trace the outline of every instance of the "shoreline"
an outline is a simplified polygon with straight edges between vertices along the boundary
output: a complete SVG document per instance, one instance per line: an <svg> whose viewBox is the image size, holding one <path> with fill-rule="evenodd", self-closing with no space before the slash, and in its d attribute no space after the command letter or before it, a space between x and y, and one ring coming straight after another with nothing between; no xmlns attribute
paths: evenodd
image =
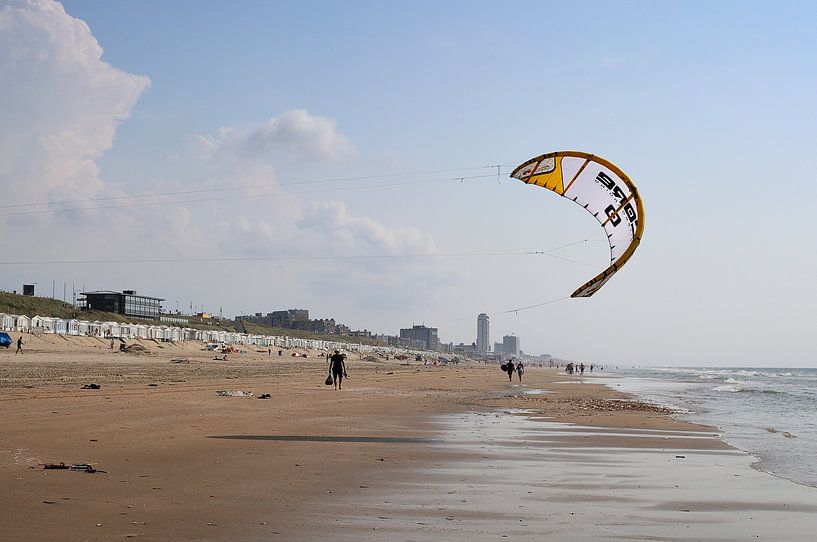
<svg viewBox="0 0 817 542"><path fill-rule="evenodd" d="M761 398L770 393L791 396L785 388L769 388L763 386L779 385L777 379L781 377L795 377L802 368L684 367L680 368L648 368L615 373L624 392L676 410L675 417L693 423L707 424L718 429L722 434L722 438L728 445L745 452L755 458L752 468L777 478L811 488L817 488L817 479L809 464L779 463L788 456L809 457L814 444L801 424L784 416L776 418L773 409L771 415L758 411L760 407L766 408L771 405L759 403L751 394L743 401L744 408L767 418L761 423L745 415L741 418L734 416L729 410L711 402L715 399L729 405L730 401L743 395L733 393L743 391L760 392ZM769 374L775 378L771 381L762 379ZM780 405L787 404L781 400Z"/></svg>
<svg viewBox="0 0 817 542"><path fill-rule="evenodd" d="M672 419L663 409L635 401L601 384L587 384L551 369L528 368L523 385L509 384L496 366L476 365L425 367L417 364L349 359L350 378L340 393L324 387L325 363L311 351L308 358L272 357L251 351L231 357L230 362L169 363L182 353L191 360L204 357L199 344L165 345L141 355L121 354L59 341L16 361L13 355L0 355L0 401L5 415L0 427L0 477L8 490L1 495L0 537L17 540L61 539L69 531L68 539L109 540L113 538L239 540L320 538L329 509L357 510L365 519L378 483L383 491L402 493L402 484L421 483L429 470L467 463L473 454L447 439L452 428L439 420L466 416L507 420L500 412L525 410L548 420L530 420L523 430L540 436L524 444L529 449L547 449L555 458L589 442L595 449L622 448L615 456L634 457L635 443L660 449L665 437L675 446L701 455L735 453L708 428ZM98 473L41 470L39 462L91 462ZM222 389L271 393L271 400L215 396ZM473 511L472 520L482 525L483 516L502 522L489 510ZM79 385L95 380L102 386L100 390L82 390Z"/></svg>

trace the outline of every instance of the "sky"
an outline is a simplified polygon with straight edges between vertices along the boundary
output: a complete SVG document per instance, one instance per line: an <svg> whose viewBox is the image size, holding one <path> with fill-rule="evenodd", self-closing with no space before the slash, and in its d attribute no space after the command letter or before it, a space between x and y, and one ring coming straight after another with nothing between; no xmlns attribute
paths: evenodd
<svg viewBox="0 0 817 542"><path fill-rule="evenodd" d="M817 209L817 136L817 5L810 2L678 2L340 2L90 1L0 0L0 289L19 291L24 283L36 283L37 294L71 298L73 290L128 289L165 298L165 309L204 310L230 315L306 307L313 318L333 318L354 328L392 334L415 323L438 327L443 342L474 342L477 313L491 315L491 342L516 333L525 352L620 365L817 366L814 330L817 295L817 254L812 217ZM569 149L591 152L614 162L633 179L644 201L646 232L632 260L592 298L563 299L609 263L609 249L594 218L556 195L507 177L516 164L543 153ZM548 255L525 254L567 246Z"/></svg>

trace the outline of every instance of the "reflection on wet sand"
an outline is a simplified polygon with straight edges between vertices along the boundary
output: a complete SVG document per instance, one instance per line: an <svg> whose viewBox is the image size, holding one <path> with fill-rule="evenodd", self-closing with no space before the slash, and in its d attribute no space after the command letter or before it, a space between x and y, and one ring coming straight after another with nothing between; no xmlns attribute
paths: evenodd
<svg viewBox="0 0 817 542"><path fill-rule="evenodd" d="M413 471L371 482L364 493L328 506L325 522L343 529L332 530L338 540L497 540L510 537L515 540L690 540L711 539L736 541L750 539L799 540L817 528L817 491L747 468L754 458L724 445L716 432L591 427L559 423L508 413L472 413L442 416L436 422L444 436L441 446L427 447L431 462L424 472Z"/></svg>

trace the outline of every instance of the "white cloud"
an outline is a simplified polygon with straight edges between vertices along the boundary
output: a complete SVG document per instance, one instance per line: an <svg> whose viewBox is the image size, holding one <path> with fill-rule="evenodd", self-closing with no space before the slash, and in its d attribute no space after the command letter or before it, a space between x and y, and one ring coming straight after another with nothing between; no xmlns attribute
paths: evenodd
<svg viewBox="0 0 817 542"><path fill-rule="evenodd" d="M27 201L58 200L93 197L105 187L95 160L112 146L114 134L119 124L130 116L133 107L150 82L148 78L118 70L102 60L102 49L84 22L68 15L61 4L47 0L16 0L0 9L0 79L3 83L3 99L0 105L0 186L9 200Z"/></svg>
<svg viewBox="0 0 817 542"><path fill-rule="evenodd" d="M215 135L198 135L196 138L202 149L212 153L218 158L224 159L225 155L232 158L266 160L288 158L338 161L347 160L356 156L356 149L352 142L337 130L336 122L331 118L314 115L304 109L292 109L251 129L241 129L233 127L221 127Z"/></svg>
<svg viewBox="0 0 817 542"><path fill-rule="evenodd" d="M351 215L343 202L331 201L333 202L315 202L308 205L304 212L303 217L298 223L298 229L317 233L329 242L328 248L337 253L359 253L383 255L428 254L437 252L432 236L415 228L389 228L371 218Z"/></svg>

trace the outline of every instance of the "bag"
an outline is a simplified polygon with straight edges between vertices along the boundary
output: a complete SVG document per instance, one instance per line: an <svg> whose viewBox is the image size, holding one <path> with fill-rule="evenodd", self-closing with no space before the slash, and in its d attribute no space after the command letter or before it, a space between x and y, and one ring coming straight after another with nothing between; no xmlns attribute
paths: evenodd
<svg viewBox="0 0 817 542"><path fill-rule="evenodd" d="M325 385L333 385L334 383L333 377L331 373L329 374L328 374L326 379L325 381Z"/></svg>
<svg viewBox="0 0 817 542"><path fill-rule="evenodd" d="M504 364L500 365L500 367L503 372L507 372L508 366L507 368L507 364Z"/></svg>

